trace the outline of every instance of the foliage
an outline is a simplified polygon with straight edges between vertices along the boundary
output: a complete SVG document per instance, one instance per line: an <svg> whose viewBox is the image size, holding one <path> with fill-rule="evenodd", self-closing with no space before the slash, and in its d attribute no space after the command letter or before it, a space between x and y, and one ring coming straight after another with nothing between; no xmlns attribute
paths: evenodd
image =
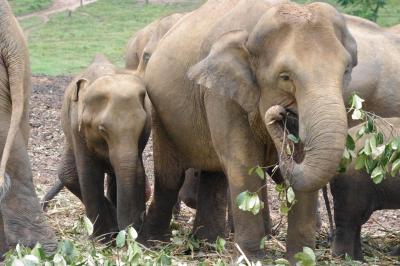
<svg viewBox="0 0 400 266"><path fill-rule="evenodd" d="M362 126L357 133L355 141L350 135L348 135L344 152L338 170L340 172L345 172L349 164L354 160L356 160L354 166L356 170L364 170L368 173L375 184L380 184L386 175L397 176L400 170L400 138L392 138L385 142L384 139L384 135L379 129L376 124L378 117L362 110L362 103L365 101L355 94L354 93L350 99L350 113L352 110L352 120L363 120ZM355 151L356 146L355 142L363 139L364 141L365 139L363 147L359 151ZM388 126L391 127L393 126L386 122ZM386 123L382 118L383 123Z"/></svg>
<svg viewBox="0 0 400 266"><path fill-rule="evenodd" d="M351 11L350 14L366 18L375 22L377 21L378 17L379 10L384 7L387 3L387 0L337 0L337 2L341 5L345 7L351 7Z"/></svg>
<svg viewBox="0 0 400 266"><path fill-rule="evenodd" d="M52 0L9 0L9 2L15 15L18 16L25 15L30 13L39 11L46 8L50 7L52 3Z"/></svg>

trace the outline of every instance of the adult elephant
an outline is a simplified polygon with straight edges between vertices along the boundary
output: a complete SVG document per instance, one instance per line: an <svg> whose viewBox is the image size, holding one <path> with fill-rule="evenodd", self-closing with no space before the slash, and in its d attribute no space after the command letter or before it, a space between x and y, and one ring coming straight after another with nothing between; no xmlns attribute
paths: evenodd
<svg viewBox="0 0 400 266"><path fill-rule="evenodd" d="M46 251L53 251L57 245L54 232L49 227L42 212L35 192L27 149L29 134L28 114L29 108L29 100L31 89L31 78L28 49L21 29L9 6L8 1L0 0L0 7L0 134L0 149L1 153L0 174L0 207L1 211L0 218L0 255L3 255L9 246L15 246L18 242L28 247L40 242Z"/></svg>
<svg viewBox="0 0 400 266"><path fill-rule="evenodd" d="M94 234L98 236L106 234L106 240L114 233L132 224L137 230L141 222L141 216L145 209L145 192L146 178L142 158L142 153L149 137L151 121L150 114L150 103L146 95L146 91L141 77L132 71L119 70L102 55L97 55L91 65L71 82L65 92L62 109L62 125L66 140L63 158L59 170L59 178L68 189L81 199L85 206L86 214L94 224ZM104 197L104 173L113 177L116 182L116 187L111 189L117 193L110 196L114 204Z"/></svg>
<svg viewBox="0 0 400 266"><path fill-rule="evenodd" d="M328 4L318 3L302 6L284 1L243 0L239 1L214 1L210 0L179 22L163 39L149 61L145 75L147 90L154 106L153 127L155 178L154 196L146 216L143 231L139 234L142 240L165 240L168 234L172 208L176 201L184 170L188 168L203 169L202 176L213 177L215 172L223 171L227 176L233 205L238 194L246 190L260 193L262 179L248 173L249 168L264 164L275 150L272 146L262 118L269 107L277 103L299 115L299 135L304 148L304 158L293 166L292 183L298 202L289 214L287 251L290 258L304 246L315 247L315 221L317 190L326 184L335 173L343 151L347 129L346 113L341 92L348 85L352 68L357 62L356 43L348 31L343 16ZM260 242L265 233L261 214L254 215L234 207L233 212L235 231L235 241L251 259L265 254L260 248Z"/></svg>
<svg viewBox="0 0 400 266"><path fill-rule="evenodd" d="M140 63L143 71L151 55L156 48L159 41L164 35L178 20L185 15L180 13L176 13L171 15L161 18L151 23L136 33L128 42L125 53L126 69L137 70Z"/></svg>
<svg viewBox="0 0 400 266"><path fill-rule="evenodd" d="M354 68L350 85L344 91L344 100L347 102L352 93L355 92L365 100L363 109L374 113L382 117L400 117L400 76L397 74L400 73L400 35L396 34L378 26L377 24L361 18L350 16L346 16L346 20L350 32L357 42L358 50L358 65ZM353 121L349 124L354 124L358 121Z"/></svg>

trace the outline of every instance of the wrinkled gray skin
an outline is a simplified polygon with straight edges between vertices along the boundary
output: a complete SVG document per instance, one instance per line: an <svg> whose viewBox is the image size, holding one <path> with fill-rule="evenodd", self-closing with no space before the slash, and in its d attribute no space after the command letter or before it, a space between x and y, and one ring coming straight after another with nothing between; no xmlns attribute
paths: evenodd
<svg viewBox="0 0 400 266"><path fill-rule="evenodd" d="M332 249L333 255L337 256L347 254L353 258L359 260L363 259L360 234L362 225L367 222L373 212L377 210L388 209L400 209L400 199L399 195L400 187L400 181L399 176L394 177L388 176L378 185L374 184L370 176L364 170L360 171L354 170L354 161L348 168L346 173L336 175L330 183L334 206L334 218L336 227ZM400 118L384 119L393 125L394 129L391 128L385 123L378 120L377 125L384 134L386 140L391 138L400 136ZM366 137L356 142L356 151L360 150L364 145ZM355 136L360 127L359 125L348 130L350 135Z"/></svg>
<svg viewBox="0 0 400 266"><path fill-rule="evenodd" d="M81 199L85 206L86 214L94 224L94 235L98 236L106 234L106 242L112 233L122 229L131 224L138 230L142 222L141 216L145 209L145 192L146 178L143 165L142 154L150 133L150 104L146 95L146 91L141 77L134 72L117 70L104 56L98 55L87 69L72 81L65 92L62 110L62 125L66 140L63 158L59 170L59 178L68 189ZM104 195L104 176L105 172L116 180L116 193L110 197L115 199L116 204L112 204Z"/></svg>
<svg viewBox="0 0 400 266"><path fill-rule="evenodd" d="M299 135L303 141L304 159L294 166L292 181L298 201L290 213L287 243L288 256L293 262L293 255L306 246L315 247L315 222L317 190L326 184L334 174L343 152L347 130L347 119L341 91L348 85L352 68L356 63L356 44L348 32L343 17L332 7L326 4L316 3L302 7L295 4L284 4L271 8L271 4L285 1L263 1L259 0L227 1L211 0L178 22L161 41L148 63L145 78L149 96L154 106L153 127L155 178L154 196L146 216L143 229L140 233L140 240L167 240L172 209L183 181L183 172L190 167L210 172L208 180L219 179L218 172L224 172L229 182L235 230L235 240L250 259L266 254L260 248L260 241L265 234L262 214L255 215L241 211L234 204L237 195L244 191L257 191L264 183L255 175L249 175L247 170L257 165L264 165L276 154L263 122L263 117L270 106L280 104L299 115ZM202 238L207 238L207 228L195 232ZM209 210L213 209L215 202L210 200ZM199 195L206 193L200 186ZM284 173L288 170L281 167Z"/></svg>
<svg viewBox="0 0 400 266"><path fill-rule="evenodd" d="M136 33L128 42L125 53L126 69L137 70L143 72L152 54L157 47L158 43L161 39L176 22L184 16L184 14L176 13L157 20L148 25Z"/></svg>
<svg viewBox="0 0 400 266"><path fill-rule="evenodd" d="M47 252L53 251L57 245L54 233L48 225L44 215L41 211L33 183L30 163L27 152L29 133L28 114L31 89L31 76L28 51L23 33L6 0L0 0L0 144L1 164L0 175L1 179L0 204L0 258L7 251L9 246L14 246L18 243L32 247L39 241Z"/></svg>

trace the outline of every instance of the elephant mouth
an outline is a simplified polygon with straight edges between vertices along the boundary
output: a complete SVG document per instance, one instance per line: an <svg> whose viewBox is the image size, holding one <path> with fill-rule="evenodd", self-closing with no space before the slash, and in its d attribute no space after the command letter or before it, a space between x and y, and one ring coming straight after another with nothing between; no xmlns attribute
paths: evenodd
<svg viewBox="0 0 400 266"><path fill-rule="evenodd" d="M281 121L277 121L277 125L281 128L282 132L285 132L286 139L284 141L290 145L288 146L292 146L292 153L294 161L299 164L304 160L305 154L304 149L304 145L302 141L299 137L299 120L298 115L295 111L290 108L285 108L286 113Z"/></svg>

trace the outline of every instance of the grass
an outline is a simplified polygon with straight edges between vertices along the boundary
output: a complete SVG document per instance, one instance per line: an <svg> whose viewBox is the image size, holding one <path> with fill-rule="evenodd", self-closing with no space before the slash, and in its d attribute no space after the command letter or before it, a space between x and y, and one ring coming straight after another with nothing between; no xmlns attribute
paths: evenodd
<svg viewBox="0 0 400 266"><path fill-rule="evenodd" d="M33 73L38 74L58 75L63 74L75 74L88 65L95 54L102 53L108 56L115 64L122 66L124 49L129 38L138 30L158 18L176 12L181 12L196 7L196 1L188 1L183 3L166 5L150 4L146 5L130 0L100 0L93 4L82 7L71 13L64 12L53 15L46 24L35 24L36 21L22 22L24 29L29 29L29 46L31 58L31 65Z"/></svg>
<svg viewBox="0 0 400 266"><path fill-rule="evenodd" d="M400 1L398 0L387 0L387 5L379 11L377 23L383 27L387 27L395 25L400 23ZM352 7L343 8L343 7L338 4L336 0L318 0L321 2L325 2L330 4L338 8L341 12L348 13L350 14L352 11ZM309 3L317 1L315 0L294 0L295 2L302 3Z"/></svg>
<svg viewBox="0 0 400 266"><path fill-rule="evenodd" d="M24 15L42 10L43 9L50 7L52 3L52 0L10 0L9 2L12 8L15 15L18 16Z"/></svg>

